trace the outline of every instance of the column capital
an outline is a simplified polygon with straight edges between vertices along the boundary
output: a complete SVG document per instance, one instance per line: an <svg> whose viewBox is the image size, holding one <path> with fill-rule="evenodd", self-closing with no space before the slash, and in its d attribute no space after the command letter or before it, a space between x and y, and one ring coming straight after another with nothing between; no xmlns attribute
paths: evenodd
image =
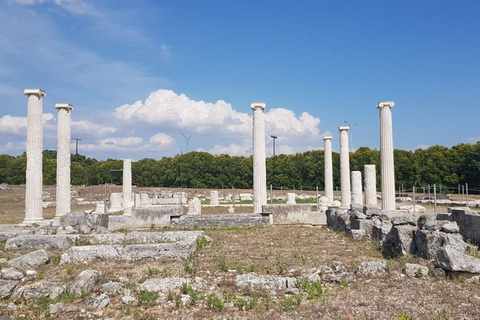
<svg viewBox="0 0 480 320"><path fill-rule="evenodd" d="M350 127L346 126L341 126L337 129L339 129L339 131L348 131Z"/></svg>
<svg viewBox="0 0 480 320"><path fill-rule="evenodd" d="M260 109L264 110L266 106L266 104L262 102L255 102L251 104L251 109L253 110L257 109Z"/></svg>
<svg viewBox="0 0 480 320"><path fill-rule="evenodd" d="M41 97L46 97L46 94L44 90L40 89L25 89L24 92L25 95L37 95Z"/></svg>
<svg viewBox="0 0 480 320"><path fill-rule="evenodd" d="M55 105L55 107L57 110L62 109L67 109L69 111L73 110L73 105L66 103L59 103Z"/></svg>
<svg viewBox="0 0 480 320"><path fill-rule="evenodd" d="M385 107L390 107L390 108L394 107L395 104L394 101L382 101L384 102L379 102L376 107L378 108L376 109L381 109Z"/></svg>
<svg viewBox="0 0 480 320"><path fill-rule="evenodd" d="M323 138L324 142L326 140L332 140L332 136L324 136Z"/></svg>

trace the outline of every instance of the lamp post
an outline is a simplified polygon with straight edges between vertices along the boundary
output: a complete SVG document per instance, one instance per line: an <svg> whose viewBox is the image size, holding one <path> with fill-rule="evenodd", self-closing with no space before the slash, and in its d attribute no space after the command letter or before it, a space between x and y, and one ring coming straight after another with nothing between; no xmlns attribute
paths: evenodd
<svg viewBox="0 0 480 320"><path fill-rule="evenodd" d="M348 121L344 120L344 121L350 128L350 150L351 148L350 152L353 152L354 151L353 144L353 126L356 126L356 124L355 124L352 126Z"/></svg>
<svg viewBox="0 0 480 320"><path fill-rule="evenodd" d="M275 157L275 142L278 137L274 135L271 135L271 137L273 141L273 157Z"/></svg>
<svg viewBox="0 0 480 320"><path fill-rule="evenodd" d="M186 153L188 153L188 147L190 138L194 135L193 134L192 132L189 137L188 137L182 133L181 134L186 140Z"/></svg>
<svg viewBox="0 0 480 320"><path fill-rule="evenodd" d="M76 153L74 154L78 155L78 142L82 140L82 139L77 138L73 138L71 139L76 141Z"/></svg>

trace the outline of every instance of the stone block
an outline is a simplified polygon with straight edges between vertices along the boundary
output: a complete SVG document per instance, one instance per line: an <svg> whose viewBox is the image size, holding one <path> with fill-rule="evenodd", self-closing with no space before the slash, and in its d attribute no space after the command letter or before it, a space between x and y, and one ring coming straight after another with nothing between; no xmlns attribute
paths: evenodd
<svg viewBox="0 0 480 320"><path fill-rule="evenodd" d="M221 214L219 215L206 215L188 216L172 217L170 222L172 226L179 226L194 227L196 226L201 227L224 226L222 227L239 226L265 226L269 225L269 215L251 214Z"/></svg>
<svg viewBox="0 0 480 320"><path fill-rule="evenodd" d="M371 235L372 233L373 228L373 224L372 220L354 219L352 219L351 222L351 229L354 230L363 230L366 235Z"/></svg>
<svg viewBox="0 0 480 320"><path fill-rule="evenodd" d="M75 263L85 263L96 259L101 260L120 260L123 247L120 245L91 245L89 246L79 246L71 247L61 255L61 259L60 264Z"/></svg>
<svg viewBox="0 0 480 320"><path fill-rule="evenodd" d="M404 255L409 254L415 254L416 249L415 244L413 240L414 232L417 228L413 226L409 225L398 225L392 227L390 231L386 236L384 242L384 249L388 252L396 254Z"/></svg>
<svg viewBox="0 0 480 320"><path fill-rule="evenodd" d="M339 231L349 231L350 229L350 215L348 211L348 210L339 209L335 208L330 208L330 209L326 211L327 221L327 226L328 226L333 229Z"/></svg>
<svg viewBox="0 0 480 320"><path fill-rule="evenodd" d="M0 280L0 300L7 299L9 298L17 286L19 282L19 281L4 280Z"/></svg>
<svg viewBox="0 0 480 320"><path fill-rule="evenodd" d="M67 226L71 226L80 233L85 234L96 232L102 232L108 229L108 215L106 214L94 213L76 212L68 213L60 218L60 226L65 229Z"/></svg>
<svg viewBox="0 0 480 320"><path fill-rule="evenodd" d="M373 276L385 274L387 273L387 264L383 262L363 262L359 264L357 268L357 272L362 275L371 275Z"/></svg>
<svg viewBox="0 0 480 320"><path fill-rule="evenodd" d="M135 261L147 259L152 259L166 261L186 259L190 253L195 251L196 243L192 242L182 241L184 242L149 244L137 244L124 246L121 256L121 260L130 261Z"/></svg>
<svg viewBox="0 0 480 320"><path fill-rule="evenodd" d="M454 272L464 272L472 274L480 274L480 259L476 258L472 256L468 255L454 247L449 245L447 245L441 248L440 248L437 254L435 265L444 269Z"/></svg>
<svg viewBox="0 0 480 320"><path fill-rule="evenodd" d="M424 277L428 276L429 272L429 271L428 267L417 264L406 263L404 267L404 271L407 276L412 277Z"/></svg>
<svg viewBox="0 0 480 320"><path fill-rule="evenodd" d="M457 251L464 253L468 245L463 240L462 236L459 234L450 234L438 231L422 230L417 229L414 233L414 238L416 253L422 257L427 259L431 259L436 257L440 248L449 245L455 247Z"/></svg>
<svg viewBox="0 0 480 320"><path fill-rule="evenodd" d="M262 205L262 212L271 214L273 219L273 224L289 225L294 224L325 225L325 217L324 213L316 212L311 212L311 205L305 204L274 204L272 205Z"/></svg>
<svg viewBox="0 0 480 320"><path fill-rule="evenodd" d="M177 277L170 277L168 278L154 278L148 279L138 286L138 290L145 290L151 292L156 292L166 294L175 290L179 289L184 283L189 284L190 283L189 279L185 278Z"/></svg>
<svg viewBox="0 0 480 320"><path fill-rule="evenodd" d="M36 269L48 263L49 259L48 253L42 249L15 258L8 261L9 266L24 271L31 269Z"/></svg>
<svg viewBox="0 0 480 320"><path fill-rule="evenodd" d="M5 245L5 249L10 250L29 250L48 249L52 248L64 250L69 248L74 245L75 240L76 236L74 235L27 235L8 239Z"/></svg>
<svg viewBox="0 0 480 320"><path fill-rule="evenodd" d="M380 242L384 242L385 239L387 235L390 231L392 227L392 224L388 222L382 222L379 224L374 224L372 228L372 241Z"/></svg>
<svg viewBox="0 0 480 320"><path fill-rule="evenodd" d="M235 276L235 286L241 288L249 288L261 290L267 290L272 291L292 289L296 287L296 278L290 277L286 277L275 275L258 275L254 273L249 273Z"/></svg>

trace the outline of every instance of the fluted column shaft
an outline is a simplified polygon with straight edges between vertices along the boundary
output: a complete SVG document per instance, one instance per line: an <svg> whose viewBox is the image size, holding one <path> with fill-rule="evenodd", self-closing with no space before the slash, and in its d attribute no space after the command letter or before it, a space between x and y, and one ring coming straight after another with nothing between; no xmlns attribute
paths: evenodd
<svg viewBox="0 0 480 320"><path fill-rule="evenodd" d="M26 152L27 156L26 177L25 212L25 218L24 223L28 224L43 220L42 195L43 180L42 163L43 139L43 109L42 98L46 96L45 91L38 89L27 89L23 92L28 98L27 123L27 133Z"/></svg>
<svg viewBox="0 0 480 320"><path fill-rule="evenodd" d="M70 191L71 185L71 156L70 149L71 127L71 110L74 108L69 104L56 104L56 109L58 110L57 125L57 176L56 181L57 185L56 192L56 213L55 218L58 219L71 211L71 195Z"/></svg>
<svg viewBox="0 0 480 320"><path fill-rule="evenodd" d="M382 196L382 210L395 210L395 187L394 164L393 134L392 125L392 116L391 109L394 105L393 101L389 102L380 102L377 107L380 111L380 142L381 164L381 174Z"/></svg>
<svg viewBox="0 0 480 320"><path fill-rule="evenodd" d="M266 205L267 201L266 180L266 164L265 141L265 127L264 110L266 106L265 103L252 103L251 108L253 111L253 177L254 199L254 213L262 213L262 205Z"/></svg>
<svg viewBox="0 0 480 320"><path fill-rule="evenodd" d="M326 136L323 138L324 142L324 176L325 182L325 196L328 200L330 205L333 201L333 173L332 150L332 136Z"/></svg>
<svg viewBox="0 0 480 320"><path fill-rule="evenodd" d="M123 162L123 199L124 215L131 215L131 211L133 206L132 199L132 180L131 163L131 159L125 159Z"/></svg>
<svg viewBox="0 0 480 320"><path fill-rule="evenodd" d="M361 173L360 171L352 171L351 174L352 194L352 201L353 203L363 205L362 183Z"/></svg>
<svg viewBox="0 0 480 320"><path fill-rule="evenodd" d="M377 206L376 182L376 166L374 165L365 165L364 168L364 184L365 202L365 206L371 208L376 208Z"/></svg>
<svg viewBox="0 0 480 320"><path fill-rule="evenodd" d="M340 137L340 163L341 185L341 207L346 208L350 208L351 202L351 192L350 175L349 156L348 137L348 133L349 127L339 127Z"/></svg>

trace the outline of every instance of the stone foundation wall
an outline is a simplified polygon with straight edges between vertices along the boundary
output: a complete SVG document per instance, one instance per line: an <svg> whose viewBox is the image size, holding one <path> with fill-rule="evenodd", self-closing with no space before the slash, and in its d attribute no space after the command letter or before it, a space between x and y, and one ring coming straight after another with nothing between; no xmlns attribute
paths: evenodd
<svg viewBox="0 0 480 320"><path fill-rule="evenodd" d="M170 223L171 226L194 227L210 227L219 226L223 227L246 226L266 226L270 224L268 215L256 214L220 214L218 215L186 215L174 217L172 216Z"/></svg>
<svg viewBox="0 0 480 320"><path fill-rule="evenodd" d="M262 213L267 213L272 215L273 224L287 225L292 224L326 225L326 218L325 213L321 212L311 212L311 205L307 204L303 205L299 204L277 204L273 205L262 205Z"/></svg>
<svg viewBox="0 0 480 320"><path fill-rule="evenodd" d="M467 208L449 208L449 212L451 213L449 221L456 221L459 228L459 232L464 238L467 241L480 245L480 213L473 211L471 211Z"/></svg>

